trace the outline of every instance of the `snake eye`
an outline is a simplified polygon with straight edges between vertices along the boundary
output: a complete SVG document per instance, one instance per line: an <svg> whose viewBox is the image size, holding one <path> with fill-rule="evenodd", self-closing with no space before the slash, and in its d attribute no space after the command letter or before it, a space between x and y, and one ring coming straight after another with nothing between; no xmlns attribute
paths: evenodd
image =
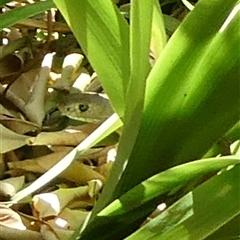
<svg viewBox="0 0 240 240"><path fill-rule="evenodd" d="M79 106L78 107L81 112L84 112L88 110L89 106L84 104L79 104Z"/></svg>

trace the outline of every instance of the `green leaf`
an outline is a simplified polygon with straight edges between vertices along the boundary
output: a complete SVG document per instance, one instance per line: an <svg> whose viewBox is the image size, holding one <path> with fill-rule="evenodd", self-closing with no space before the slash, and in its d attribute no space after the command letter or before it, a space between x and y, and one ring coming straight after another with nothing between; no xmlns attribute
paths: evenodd
<svg viewBox="0 0 240 240"><path fill-rule="evenodd" d="M226 134L226 138L230 140L232 142L236 141L236 140L240 139L240 121L238 121Z"/></svg>
<svg viewBox="0 0 240 240"><path fill-rule="evenodd" d="M202 179L210 174L215 173L221 169L230 165L239 163L239 158L232 156L226 157L215 159L209 159L197 161L181 165L163 172L152 177L135 187L110 204L97 215L82 234L80 240L93 239L121 239L125 236L132 230L132 226L137 219L141 219L149 210L153 211L157 204L167 196L172 196L185 186L201 177ZM102 235L103 231L106 233Z"/></svg>
<svg viewBox="0 0 240 240"><path fill-rule="evenodd" d="M205 239L208 240L217 240L215 239L227 240L231 239L232 240L238 240L240 235L240 230L239 226L240 220L240 214L234 218L229 221L223 226L215 232L210 236Z"/></svg>
<svg viewBox="0 0 240 240"><path fill-rule="evenodd" d="M131 152L139 129L144 100L145 82L150 70L149 54L153 9L155 0L148 1L142 0L132 1L132 6L130 28L130 52L131 73L128 92L127 90L126 102L131 103L126 105L124 120L124 125L120 142L121 142L118 152L119 153L116 160L118 163L113 166L109 178L98 202L93 211L91 218L92 219L96 213L112 200L112 193L123 170L125 161L129 156ZM132 122L136 119L134 126L133 126ZM141 18L140 16L145 16L145 18Z"/></svg>
<svg viewBox="0 0 240 240"><path fill-rule="evenodd" d="M14 9L15 10L12 10L0 15L0 20L1 24L0 27L0 31L4 30L2 29L8 27L9 27L15 24L20 21L33 16L49 9L55 6L52 0L48 0L43 2L38 2Z"/></svg>
<svg viewBox="0 0 240 240"><path fill-rule="evenodd" d="M143 39L140 35L139 47L141 53L136 53L132 51L138 47L131 44L132 39L137 36L142 29L129 30L128 25L111 1L103 0L79 0L55 0L97 73L115 109L123 119L125 125L119 147L117 159L114 165L112 173L116 173L116 177L111 186L116 187L114 192L107 195L105 202L95 211L94 215L111 199L117 199L127 195L127 199L123 198L126 204L122 205L117 200L112 203L99 214L94 216L84 232L81 239L115 239L125 236L136 229L144 218L151 212L158 203L160 195L144 199L144 189L140 188L141 194L134 199L130 190L142 182L155 174L163 171L179 164L201 158L213 145L216 141L227 133L239 120L239 108L238 77L240 60L238 50L240 33L238 29L239 15L235 15L230 21L228 25L224 23L237 1L233 0L226 1L222 0L201 0L176 31L160 55L154 67L147 78L147 66L145 56L146 46ZM145 75L146 79L146 92L142 120L141 115L143 92L142 80ZM140 8L134 11L150 17L149 4L146 10ZM139 60L140 80L138 85L136 80L135 67ZM183 182L179 183L177 174L174 184L167 188L174 192L174 186L182 186ZM130 125L130 118L134 135L126 131ZM131 90L135 88L141 90L135 101L136 92ZM143 36L149 31L143 24ZM139 15L139 24L144 19L144 15ZM132 15L131 26L137 23ZM121 176L123 162L127 163ZM144 59L134 59L142 55ZM114 215L115 210L121 214ZM148 18L145 25L149 25ZM139 134L135 133L139 127ZM133 139L129 146L129 139ZM123 114L126 106L126 115ZM134 208L136 202L138 208ZM108 230L113 229L115 233Z"/></svg>
<svg viewBox="0 0 240 240"><path fill-rule="evenodd" d="M240 214L240 197L239 193L240 189L239 180L240 165L238 164L232 169L224 172L214 177L185 196L164 212L127 238L127 240L132 240L136 239L141 240L158 240L173 239L177 236L181 240L195 239L197 240L204 239L236 216ZM222 236L214 239L223 239ZM230 235L225 239L230 239ZM238 230L239 228L239 221L238 223Z"/></svg>
<svg viewBox="0 0 240 240"><path fill-rule="evenodd" d="M195 159L201 158L215 142L227 132L239 119L239 81L238 77L240 60L238 49L240 34L238 30L239 14L234 16L225 30L219 31L222 25L233 8L236 1L213 1L201 0L174 34L163 51L147 80L145 108L138 137L125 170L115 190L115 196L118 197L145 179L172 166Z"/></svg>
<svg viewBox="0 0 240 240"><path fill-rule="evenodd" d="M164 46L166 45L166 39L165 26L167 30L167 31L171 33L173 33L175 29L176 29L180 22L172 17L167 15L162 16L161 9L157 0L156 0L154 4L154 9L152 21L152 29L151 40L151 44L150 48L154 54L154 57L157 59ZM119 6L120 13L124 16L129 19L130 19L130 13L131 5L130 3ZM146 17L142 18L146 20ZM142 16L144 15L139 15ZM130 22L131 24L131 19ZM143 23L145 26L144 22Z"/></svg>
<svg viewBox="0 0 240 240"><path fill-rule="evenodd" d="M155 0L154 7L152 22L152 28L151 41L151 45L150 47L154 55L155 60L157 60L159 56L166 44L167 39L166 35L165 28L164 24L166 24L165 20L166 20L162 14L161 9L157 0L156 2ZM170 26L170 24L167 25Z"/></svg>
<svg viewBox="0 0 240 240"><path fill-rule="evenodd" d="M1 7L8 3L12 1L13 0L0 0L0 7Z"/></svg>

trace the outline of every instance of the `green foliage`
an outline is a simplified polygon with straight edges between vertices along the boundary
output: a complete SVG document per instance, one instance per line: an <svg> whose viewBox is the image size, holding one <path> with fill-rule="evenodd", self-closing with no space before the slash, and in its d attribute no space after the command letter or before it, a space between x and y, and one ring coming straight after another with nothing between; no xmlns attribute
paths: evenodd
<svg viewBox="0 0 240 240"><path fill-rule="evenodd" d="M174 166L201 158L208 152L218 139L225 135L239 120L239 98L238 79L240 59L238 50L240 34L238 30L239 14L235 14L226 25L226 20L237 2L236 0L225 1L221 0L216 1L201 0L176 31L159 56L155 65L150 72L146 56L150 43L150 20L153 10L157 5L157 1L132 1L131 19L129 29L123 18L112 4L108 1L77 1L73 0L67 1L54 1L62 12L99 76L102 83L115 109L123 119L124 124L122 137L120 141L117 158L102 194L94 210L89 223L79 239L121 239L136 229L138 225L156 206L159 202L159 197L151 197L151 186L146 186L141 195L133 191L147 179L158 173L165 174ZM236 178L239 168L233 170L216 177L192 192L200 195L190 205L196 207L200 210L194 217L198 220L189 228L184 227L180 222L175 223L170 232L165 231L161 224L169 220L167 214L158 216L162 219L155 225L163 230L162 235L153 233L153 239L167 239L176 235L188 239L193 236L197 239L202 239L216 230L235 215L240 213L237 203L239 199L234 200L234 211L231 215L231 206L225 206L227 197L233 199L236 195L237 187ZM186 175L175 174L170 182L175 184L170 187L173 191L179 188L187 188L187 181L182 185L180 176L187 180L184 176L190 176L198 180L200 175L195 176L193 171L186 169ZM222 184L227 179L231 180L234 191L225 193L224 198L211 197L210 190L220 192ZM209 225L215 223L214 228L205 228L206 221L205 214L212 210L216 202L215 214L210 216ZM110 208L116 210L117 202L119 211L126 211L127 215L111 216ZM156 188L160 191L159 196L166 200L170 197L161 196L161 186L169 182L165 177ZM145 231L137 233L128 239L146 239L140 237ZM202 228L201 233L194 233L194 228ZM210 169L206 162L202 161L203 168ZM136 203L139 207L136 211L130 210ZM178 210L173 205L173 216ZM219 209L222 205L225 207L220 214ZM202 207L204 199L209 203ZM191 225L191 217L185 220ZM131 198L134 192L137 199ZM149 201L143 202L149 196ZM209 198L204 198L203 193ZM164 39L163 33L160 39Z"/></svg>
<svg viewBox="0 0 240 240"><path fill-rule="evenodd" d="M239 215L239 205L240 197L239 195L240 185L235 183L239 181L240 164L237 165L237 166L216 176L191 192L186 195L163 213L157 217L126 239L131 240L136 239L140 240L155 239L159 240L170 239L175 239L177 235L179 239L203 239L211 233L217 230L217 229L228 221ZM224 234L226 239L230 239L230 237L233 232L224 230L221 236L212 239L223 239ZM225 206L229 209L226 211L222 210ZM235 234L238 234L235 226ZM233 199L230 203L229 199ZM218 213L222 211L222 215ZM220 193L218 194L212 194L214 193Z"/></svg>
<svg viewBox="0 0 240 240"><path fill-rule="evenodd" d="M145 108L138 137L128 162L128 166L122 176L115 191L115 196L119 196L130 188L156 173L178 164L188 161L201 158L215 142L227 132L239 119L239 100L238 87L239 81L238 77L240 61L238 49L240 33L237 29L239 16L234 18L223 32L218 31L234 5L234 1L223 6L217 1L201 1L193 12L189 14L185 20L172 37L151 72L147 80ZM212 21L211 28L206 28L206 22ZM204 21L199 21L199 16L203 16Z"/></svg>
<svg viewBox="0 0 240 240"><path fill-rule="evenodd" d="M113 239L118 234L124 231L127 223L130 227L134 223L135 219L143 217L148 207L155 204L164 196L169 198L173 196L181 190L183 186L189 186L188 190L197 185L196 179L200 182L207 176L216 172L229 165L239 163L239 158L225 157L224 158L200 160L175 167L154 176L143 182L110 204L96 216L94 220L82 234L81 239L90 239L98 236L98 239ZM152 221L134 234L128 239L158 239L166 239L159 237L166 231L171 237L184 234L189 236L192 234L198 234L196 225L202 226L204 230L200 234L206 235L214 229L214 223L217 217L219 225L225 224L225 214L230 214L231 218L237 214L239 210L238 201L231 205L232 212L225 211L221 220L216 213L213 217L206 220L205 215L209 208L214 209L210 206L198 203L203 201L208 194L212 202L219 201L219 205L215 205L215 211L217 212L221 206L223 197L225 202L229 196L228 190L221 195L216 195L214 200L211 196L213 192L218 192L218 188L225 187L222 182L226 181L226 177L223 173L220 178L218 175L215 180L212 180L199 190L193 191L192 196L186 196L157 218ZM234 168L234 177L231 183L233 197L240 201L240 196L238 196L239 185L235 184L238 176L238 171ZM194 223L188 232L182 229L182 222L185 221L191 223L194 217ZM99 237L99 232L103 232L103 226L106 226L105 230L109 234L104 234L103 238ZM114 231L107 231L107 229L114 229ZM206 226L209 222L209 227L207 230ZM209 190L209 187L216 188ZM226 189L230 181L225 186ZM199 219L198 215L203 215ZM198 212L194 209L199 208ZM99 225L99 231L96 230ZM177 230L179 233L175 234ZM238 164L238 170L240 165ZM220 181L218 183L216 179ZM168 230L170 227L171 231Z"/></svg>
<svg viewBox="0 0 240 240"><path fill-rule="evenodd" d="M52 0L48 0L43 2L38 2L14 9L15 10L12 10L0 15L0 20L1 24L0 27L0 31L4 30L2 29L8 27L9 27L16 23L29 17L31 17L44 11L48 10L53 7L55 6ZM1 7L2 6L11 1L7 0L2 0L0 3Z"/></svg>
<svg viewBox="0 0 240 240"><path fill-rule="evenodd" d="M13 0L0 0L0 5L1 7L8 3L12 1Z"/></svg>
<svg viewBox="0 0 240 240"><path fill-rule="evenodd" d="M115 5L110 0L47 0L16 9L0 15L1 29L11 26L19 21L55 6L59 8L99 77L112 105L123 121L124 125L116 160L108 180L87 224L85 229L77 231L75 235L81 239L123 239L173 239L177 236L183 239L205 239L240 214L239 197L239 160L236 156L220 157L212 159L201 159L222 153L220 148L216 148L217 141L223 137L232 142L239 139L239 68L240 62L239 41L240 37L239 26L239 12L231 10L240 2L236 0L200 0L194 9L179 26L167 44L162 14L157 0L132 0L129 25ZM161 201L174 205L143 227L138 229L143 220L152 212ZM149 47L156 55L156 62L152 69L149 62ZM237 165L231 169L223 171L219 176L215 173L230 165ZM101 134L106 135L112 131L111 126ZM0 1L1 6L10 1ZM97 136L88 146L96 142ZM115 124L119 125L118 119L114 119ZM209 174L213 177L208 181Z"/></svg>

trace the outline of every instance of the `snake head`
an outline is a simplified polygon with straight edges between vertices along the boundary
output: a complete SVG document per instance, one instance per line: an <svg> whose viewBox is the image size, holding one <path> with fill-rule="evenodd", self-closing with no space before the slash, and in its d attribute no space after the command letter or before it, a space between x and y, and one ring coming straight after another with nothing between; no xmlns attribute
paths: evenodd
<svg viewBox="0 0 240 240"><path fill-rule="evenodd" d="M65 98L63 103L61 103L58 107L62 114L72 119L73 119L85 122L96 123L101 123L113 114L113 111L108 99L99 94L81 93L77 93L69 95Z"/></svg>

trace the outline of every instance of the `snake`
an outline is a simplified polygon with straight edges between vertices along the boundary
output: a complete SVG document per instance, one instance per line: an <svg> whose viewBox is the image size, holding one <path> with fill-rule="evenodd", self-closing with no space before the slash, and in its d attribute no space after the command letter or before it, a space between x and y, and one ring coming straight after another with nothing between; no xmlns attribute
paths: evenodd
<svg viewBox="0 0 240 240"><path fill-rule="evenodd" d="M108 99L105 95L101 94L93 93L75 93L67 96L61 104L59 104L58 108L62 115L63 115L75 120L91 123L101 123L111 116L114 112L110 104Z"/></svg>

